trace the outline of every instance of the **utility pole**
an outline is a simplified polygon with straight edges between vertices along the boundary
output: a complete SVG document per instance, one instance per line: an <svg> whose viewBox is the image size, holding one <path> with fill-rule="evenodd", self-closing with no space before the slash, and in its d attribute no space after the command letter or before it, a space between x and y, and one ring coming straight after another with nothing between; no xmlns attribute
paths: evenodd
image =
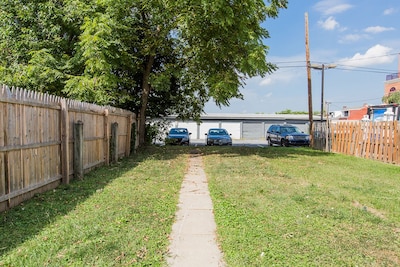
<svg viewBox="0 0 400 267"><path fill-rule="evenodd" d="M321 82L321 116L320 114L321 118L320 120L322 124L323 121L324 101L324 74L325 66L323 63L321 66L321 75L322 73Z"/></svg>
<svg viewBox="0 0 400 267"><path fill-rule="evenodd" d="M332 103L330 102L325 102L327 107L326 116L327 129L325 139L326 140L325 147L325 152L330 152L330 124L329 105Z"/></svg>
<svg viewBox="0 0 400 267"><path fill-rule="evenodd" d="M324 101L324 71L325 69L329 69L336 68L336 65L332 64L324 65L326 64L310 64L309 67L314 69L321 70L322 75L321 80L321 116L320 120L322 124L323 121Z"/></svg>
<svg viewBox="0 0 400 267"><path fill-rule="evenodd" d="M306 11L305 16L305 36L306 56L306 60L308 87L308 103L309 123L309 131L311 139L311 145L313 142L313 136L312 131L313 123L313 119L312 98L312 93L311 78L310 61L309 46L308 25L308 14Z"/></svg>

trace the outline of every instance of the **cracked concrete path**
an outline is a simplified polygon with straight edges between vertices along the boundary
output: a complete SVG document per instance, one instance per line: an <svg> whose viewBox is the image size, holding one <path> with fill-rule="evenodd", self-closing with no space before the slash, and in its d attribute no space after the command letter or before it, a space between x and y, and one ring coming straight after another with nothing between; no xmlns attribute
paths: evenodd
<svg viewBox="0 0 400 267"><path fill-rule="evenodd" d="M169 255L166 261L170 267L220 267L225 266L222 253L217 243L216 236L216 226L214 218L213 207L208 188L207 178L203 169L203 164L201 154L191 154L189 161L189 167L183 181L180 193L178 208L176 215L176 221L172 228L172 232L170 236L171 242L169 248Z"/></svg>

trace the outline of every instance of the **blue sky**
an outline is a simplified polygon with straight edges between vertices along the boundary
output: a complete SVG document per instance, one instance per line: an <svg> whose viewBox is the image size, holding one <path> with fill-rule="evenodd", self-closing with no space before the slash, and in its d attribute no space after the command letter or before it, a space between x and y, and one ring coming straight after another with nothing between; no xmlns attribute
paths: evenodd
<svg viewBox="0 0 400 267"><path fill-rule="evenodd" d="M235 113L246 114L263 113L267 114L289 109L296 111L308 111L308 93L305 44L305 14L308 13L308 25L310 60L311 64L334 64L337 68L324 70L324 100L330 102L329 110L340 110L344 106L351 108L361 107L365 104L380 104L384 91L384 83L387 74L398 72L398 61L400 50L400 31L399 27L400 5L399 0L324 0L320 1L300 0L289 0L288 8L281 10L278 18L266 20L262 25L270 32L270 38L265 40L265 44L269 46L267 60L277 65L279 69L270 75L248 79L245 86L241 91L244 96L244 100L232 99L229 107L217 108L214 103L208 103L205 108L206 113ZM321 83L322 71L311 69L313 110L321 111Z"/></svg>

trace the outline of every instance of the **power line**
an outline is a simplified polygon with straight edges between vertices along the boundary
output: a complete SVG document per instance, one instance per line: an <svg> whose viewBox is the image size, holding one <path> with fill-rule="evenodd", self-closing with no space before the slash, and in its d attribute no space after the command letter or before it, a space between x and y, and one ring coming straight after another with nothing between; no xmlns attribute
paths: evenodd
<svg viewBox="0 0 400 267"><path fill-rule="evenodd" d="M387 54L378 56L359 58L350 59L342 60L337 61L336 63L338 66L342 66L342 68L335 68L340 70L357 71L363 72L382 73L396 73L399 71L397 70L393 70L374 68L369 68L365 67L353 66L344 64L342 63L349 62L350 62L366 60L385 57L392 56L400 54L400 53L390 53L392 54ZM306 61L300 60L296 60L298 61L283 61L271 62L276 65L277 65L278 68L302 68L306 67ZM297 63L303 63L304 65L281 66L278 65L293 64L299 64ZM314 61L316 62L318 63L318 61ZM319 62L320 63L322 64L322 62Z"/></svg>
<svg viewBox="0 0 400 267"><path fill-rule="evenodd" d="M374 73L385 74L395 73L399 72L396 70L378 69L368 68L360 67L356 67L346 66L344 67L337 67L334 69L341 70L350 71L365 72ZM278 69L300 68L306 68L306 66L297 65L285 66L281 66L277 65Z"/></svg>
<svg viewBox="0 0 400 267"><path fill-rule="evenodd" d="M341 70L350 71L365 72L374 73L385 74L398 73L398 70L379 69L360 67L344 65L337 65L340 66L345 66L343 67L337 67L334 69ZM285 66L281 66L277 65L278 69L298 68L306 68L306 66L297 65Z"/></svg>

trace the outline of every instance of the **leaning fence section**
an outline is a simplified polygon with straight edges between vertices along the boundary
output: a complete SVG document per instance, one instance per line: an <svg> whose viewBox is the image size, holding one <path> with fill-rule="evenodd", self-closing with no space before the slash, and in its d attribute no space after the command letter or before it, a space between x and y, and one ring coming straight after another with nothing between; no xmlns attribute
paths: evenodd
<svg viewBox="0 0 400 267"><path fill-rule="evenodd" d="M0 211L16 205L38 193L57 187L61 183L68 183L74 176L77 171L76 159L82 161L82 172L86 172L97 166L107 164L114 160L129 155L130 151L131 126L134 121L134 116L131 112L107 106L102 106L71 100L42 93L4 86L0 87ZM76 153L77 145L75 141L74 134L76 124L82 124L82 156L78 158ZM116 144L113 149L115 157L111 152L111 144ZM113 133L112 126L117 129Z"/></svg>
<svg viewBox="0 0 400 267"><path fill-rule="evenodd" d="M376 160L388 163L396 164L400 165L400 133L398 121L378 122L348 121L338 121L340 122L319 123L315 123L313 127L313 147L321 150L349 155Z"/></svg>

